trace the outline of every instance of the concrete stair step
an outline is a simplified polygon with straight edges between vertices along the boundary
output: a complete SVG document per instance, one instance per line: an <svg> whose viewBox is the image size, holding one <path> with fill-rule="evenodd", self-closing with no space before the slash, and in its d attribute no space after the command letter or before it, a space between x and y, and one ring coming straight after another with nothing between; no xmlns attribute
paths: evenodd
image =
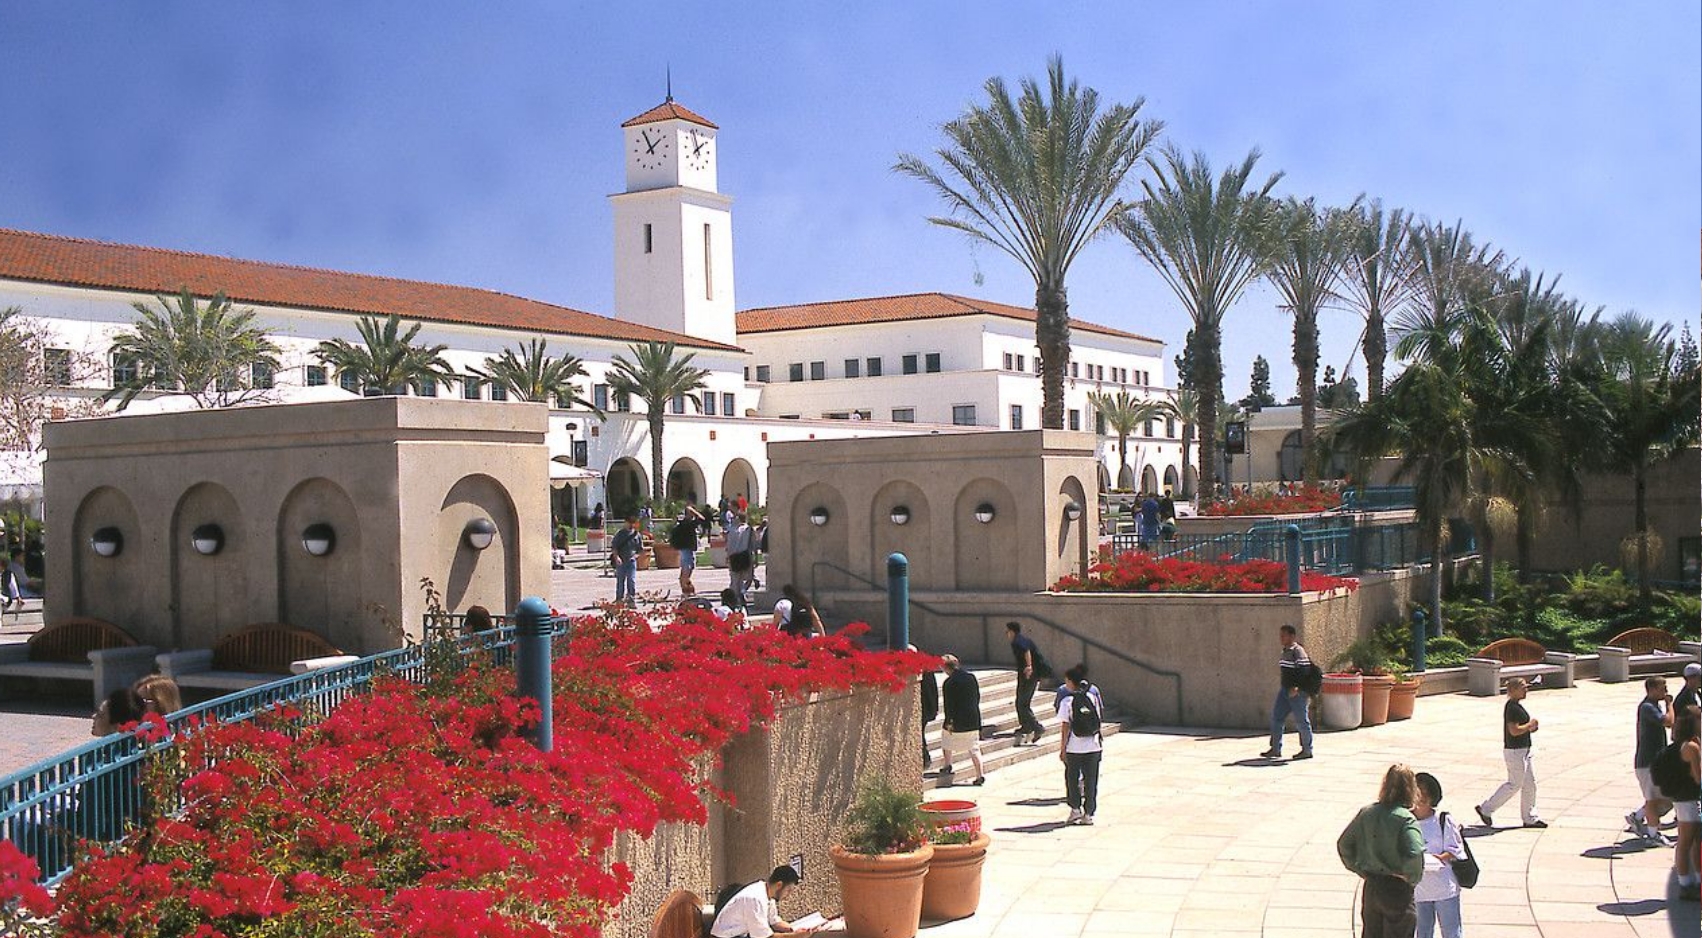
<svg viewBox="0 0 1702 938"><path fill-rule="evenodd" d="M1016 703L1018 681L1015 670L1007 668L970 668L980 688L983 735L980 746L984 771L989 774L1002 767L1046 756L1056 758L1059 731L1053 715L1054 688L1044 686L1036 691L1033 700L1036 716L1048 729L1038 744L1016 746L1015 732L1019 724ZM924 739L934 764L925 771L924 788L971 787L976 773L966 753L954 753L954 775L943 776L937 771L942 765L940 742L943 732L941 719L927 725ZM1107 719L1102 728L1103 736L1114 735L1122 729L1113 705L1107 701Z"/></svg>

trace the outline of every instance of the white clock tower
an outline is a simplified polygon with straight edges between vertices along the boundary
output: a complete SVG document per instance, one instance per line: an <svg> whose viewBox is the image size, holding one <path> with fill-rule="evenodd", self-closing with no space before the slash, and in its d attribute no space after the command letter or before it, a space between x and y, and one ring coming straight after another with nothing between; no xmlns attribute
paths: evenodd
<svg viewBox="0 0 1702 938"><path fill-rule="evenodd" d="M730 198L717 192L717 126L673 101L671 95L664 103L622 124L625 139L626 191L610 196L613 207L615 264L615 317L730 345L736 342Z"/></svg>

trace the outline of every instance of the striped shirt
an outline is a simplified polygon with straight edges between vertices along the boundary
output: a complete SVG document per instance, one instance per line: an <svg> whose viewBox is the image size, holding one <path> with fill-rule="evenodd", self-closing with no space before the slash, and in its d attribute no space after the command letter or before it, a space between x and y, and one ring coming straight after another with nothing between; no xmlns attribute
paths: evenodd
<svg viewBox="0 0 1702 938"><path fill-rule="evenodd" d="M1279 661L1282 688L1300 687L1304 684L1302 678L1311 667L1312 662L1301 644L1296 642L1282 650Z"/></svg>

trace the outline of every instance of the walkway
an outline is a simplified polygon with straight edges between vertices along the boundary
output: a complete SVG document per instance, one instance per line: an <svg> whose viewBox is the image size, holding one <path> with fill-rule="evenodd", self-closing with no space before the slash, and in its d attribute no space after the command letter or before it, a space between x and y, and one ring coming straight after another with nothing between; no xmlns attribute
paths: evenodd
<svg viewBox="0 0 1702 938"><path fill-rule="evenodd" d="M924 929L922 938L1117 938L1121 936L1320 938L1358 935L1356 878L1340 867L1334 839L1359 807L1373 800L1383 771L1397 760L1439 776L1449 813L1477 824L1472 808L1503 779L1499 722L1502 701L1456 695L1420 698L1415 720L1319 737L1317 760L1271 764L1255 756L1266 747L1262 736L1139 729L1109 739L1096 827L1063 827L1062 776L1055 759L1036 760L997 773L977 792L992 839L980 912L972 918ZM1676 886L1668 884L1671 849L1643 849L1622 833L1623 815L1640 801L1630 769L1633 715L1642 684L1605 685L1590 680L1573 689L1536 691L1526 704L1543 725L1535 738L1540 812L1553 825L1545 830L1467 828L1484 876L1463 898L1466 932L1479 938L1696 938L1699 906L1676 901ZM1517 823L1516 805L1507 805L1496 821Z"/></svg>

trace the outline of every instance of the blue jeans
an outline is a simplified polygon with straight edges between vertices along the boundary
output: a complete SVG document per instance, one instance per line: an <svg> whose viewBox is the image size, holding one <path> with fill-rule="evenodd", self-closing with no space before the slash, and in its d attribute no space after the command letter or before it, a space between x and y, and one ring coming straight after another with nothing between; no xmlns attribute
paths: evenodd
<svg viewBox="0 0 1702 938"><path fill-rule="evenodd" d="M1417 917L1417 938L1432 938L1435 924L1440 920L1441 926L1442 938L1462 938L1460 897L1456 895L1452 898L1428 902L1420 902L1416 903Z"/></svg>
<svg viewBox="0 0 1702 938"><path fill-rule="evenodd" d="M1288 688L1279 688L1272 710L1271 723L1270 749L1280 754L1282 747L1286 720L1290 715L1294 717L1299 731L1302 751L1311 751L1313 743L1313 733L1309 712L1310 695L1302 692L1290 697Z"/></svg>
<svg viewBox="0 0 1702 938"><path fill-rule="evenodd" d="M618 561L614 564L616 583L616 601L632 601L635 597L636 587L637 557L627 561Z"/></svg>

